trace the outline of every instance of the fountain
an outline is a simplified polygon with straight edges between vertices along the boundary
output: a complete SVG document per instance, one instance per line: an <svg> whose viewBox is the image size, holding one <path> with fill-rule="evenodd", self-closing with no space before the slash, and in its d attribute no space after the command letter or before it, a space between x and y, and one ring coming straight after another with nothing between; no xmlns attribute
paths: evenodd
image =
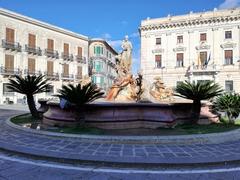
<svg viewBox="0 0 240 180"><path fill-rule="evenodd" d="M106 98L102 101L84 105L82 111L82 115L87 126L108 129L120 129L145 128L172 127L180 123L184 123L191 120L191 109L192 103L176 102L173 97L173 93L172 89L165 86L160 77L155 77L154 81L151 85L146 81L140 72L135 78L131 72L132 60L132 45L127 36L126 36L122 43L122 52L116 57L117 63L116 68L118 76L115 82L107 93ZM61 109L58 103L48 102L49 109L43 116L43 123L47 125L56 126L75 126L79 123L75 119L75 113L73 109Z"/></svg>

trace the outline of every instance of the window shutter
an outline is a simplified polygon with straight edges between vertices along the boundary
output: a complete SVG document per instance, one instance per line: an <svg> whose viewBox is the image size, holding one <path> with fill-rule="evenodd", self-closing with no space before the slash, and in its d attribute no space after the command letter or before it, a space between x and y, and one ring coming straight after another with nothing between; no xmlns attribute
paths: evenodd
<svg viewBox="0 0 240 180"><path fill-rule="evenodd" d="M80 78L81 80L82 76L82 66L78 66L78 71L77 72L78 78Z"/></svg>
<svg viewBox="0 0 240 180"><path fill-rule="evenodd" d="M48 47L47 45L48 49L48 50L52 50L53 52L54 48L54 41L52 39L48 39Z"/></svg>
<svg viewBox="0 0 240 180"><path fill-rule="evenodd" d="M53 62L51 61L47 61L47 74L52 75L53 73Z"/></svg>
<svg viewBox="0 0 240 180"><path fill-rule="evenodd" d="M15 42L14 37L15 32L14 29L6 28L6 41L9 42L14 43Z"/></svg>
<svg viewBox="0 0 240 180"><path fill-rule="evenodd" d="M206 41L207 40L207 36L206 33L201 33L200 36L200 41Z"/></svg>
<svg viewBox="0 0 240 180"><path fill-rule="evenodd" d="M225 59L232 59L233 55L233 51L231 50L225 50Z"/></svg>
<svg viewBox="0 0 240 180"><path fill-rule="evenodd" d="M13 70L14 68L14 56L12 55L5 55L5 66L6 70Z"/></svg>
<svg viewBox="0 0 240 180"><path fill-rule="evenodd" d="M161 55L155 55L155 61L161 61Z"/></svg>
<svg viewBox="0 0 240 180"><path fill-rule="evenodd" d="M31 58L28 58L28 70L30 73L34 73L35 71L35 59Z"/></svg>
<svg viewBox="0 0 240 180"><path fill-rule="evenodd" d="M69 54L69 44L65 43L64 44L64 54L67 55Z"/></svg>
<svg viewBox="0 0 240 180"><path fill-rule="evenodd" d="M177 53L177 59L178 61L182 61L183 59L183 53Z"/></svg>
<svg viewBox="0 0 240 180"><path fill-rule="evenodd" d="M36 36L32 34L29 34L28 38L29 36L28 41L29 48L30 47L35 48L36 44Z"/></svg>
<svg viewBox="0 0 240 180"><path fill-rule="evenodd" d="M64 66L63 73L65 75L69 75L69 65L68 64L64 64L63 68Z"/></svg>
<svg viewBox="0 0 240 180"><path fill-rule="evenodd" d="M78 47L78 56L81 57L82 57L82 47ZM94 51L94 53L95 53L95 52Z"/></svg>

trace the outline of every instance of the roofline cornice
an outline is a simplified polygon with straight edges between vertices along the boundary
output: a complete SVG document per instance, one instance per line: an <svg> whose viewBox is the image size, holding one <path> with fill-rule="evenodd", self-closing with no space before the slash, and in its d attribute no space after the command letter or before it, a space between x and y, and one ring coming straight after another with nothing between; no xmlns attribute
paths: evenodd
<svg viewBox="0 0 240 180"><path fill-rule="evenodd" d="M38 26L44 28L60 33L76 38L83 40L84 40L88 41L89 39L88 37L83 35L79 34L73 32L56 26L40 21L29 17L25 16L19 14L2 8L0 8L0 15L6 16L12 18L25 22Z"/></svg>

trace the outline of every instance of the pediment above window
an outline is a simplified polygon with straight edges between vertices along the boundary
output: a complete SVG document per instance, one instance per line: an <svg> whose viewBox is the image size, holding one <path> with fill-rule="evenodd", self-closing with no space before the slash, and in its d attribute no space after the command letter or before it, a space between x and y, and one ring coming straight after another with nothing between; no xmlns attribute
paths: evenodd
<svg viewBox="0 0 240 180"><path fill-rule="evenodd" d="M231 42L227 42L220 45L220 47L224 49L229 48L234 48L238 45L235 43Z"/></svg>
<svg viewBox="0 0 240 180"><path fill-rule="evenodd" d="M152 53L163 53L164 51L164 49L160 48L158 48L153 50L152 49Z"/></svg>
<svg viewBox="0 0 240 180"><path fill-rule="evenodd" d="M210 49L210 45L209 45L205 42L201 42L199 46L196 46L196 49L199 50L206 50Z"/></svg>
<svg viewBox="0 0 240 180"><path fill-rule="evenodd" d="M180 46L177 47L172 50L175 52L179 52L186 51L186 47Z"/></svg>

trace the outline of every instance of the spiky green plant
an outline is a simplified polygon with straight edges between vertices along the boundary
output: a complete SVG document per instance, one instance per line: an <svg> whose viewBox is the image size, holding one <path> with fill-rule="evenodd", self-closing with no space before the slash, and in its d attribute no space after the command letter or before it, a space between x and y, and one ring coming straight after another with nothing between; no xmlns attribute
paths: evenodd
<svg viewBox="0 0 240 180"><path fill-rule="evenodd" d="M59 95L56 95L57 97L62 98L66 100L70 103L75 106L82 106L82 105L93 101L97 99L102 97L104 93L94 84L90 82L91 83L89 83L85 85L78 84L75 86L72 84L64 85L63 84L62 89L58 90Z"/></svg>
<svg viewBox="0 0 240 180"><path fill-rule="evenodd" d="M227 116L228 120L229 123L234 124L234 120L239 116L240 110L240 95L235 93L226 93L216 98L213 102L213 110L221 112L225 112Z"/></svg>
<svg viewBox="0 0 240 180"><path fill-rule="evenodd" d="M197 84L194 80L193 82L186 81L182 82L180 82L175 89L175 93L176 92L174 95L184 98L193 100L192 113L192 117L193 115L194 122L197 122L199 119L201 107L201 100L208 100L212 98L221 94L223 90L221 89L220 85L217 84L212 81L198 81Z"/></svg>
<svg viewBox="0 0 240 180"><path fill-rule="evenodd" d="M27 99L27 103L30 111L33 117L35 118L39 118L39 115L37 110L36 107L34 99L34 95L39 93L46 92L48 91L49 83L47 83L47 79L44 79L44 75L34 76L36 75L30 76L32 75L28 75L24 77L23 77L19 75L15 75L14 77L9 79L9 83L7 83L7 87L13 91L18 93L26 95Z"/></svg>

